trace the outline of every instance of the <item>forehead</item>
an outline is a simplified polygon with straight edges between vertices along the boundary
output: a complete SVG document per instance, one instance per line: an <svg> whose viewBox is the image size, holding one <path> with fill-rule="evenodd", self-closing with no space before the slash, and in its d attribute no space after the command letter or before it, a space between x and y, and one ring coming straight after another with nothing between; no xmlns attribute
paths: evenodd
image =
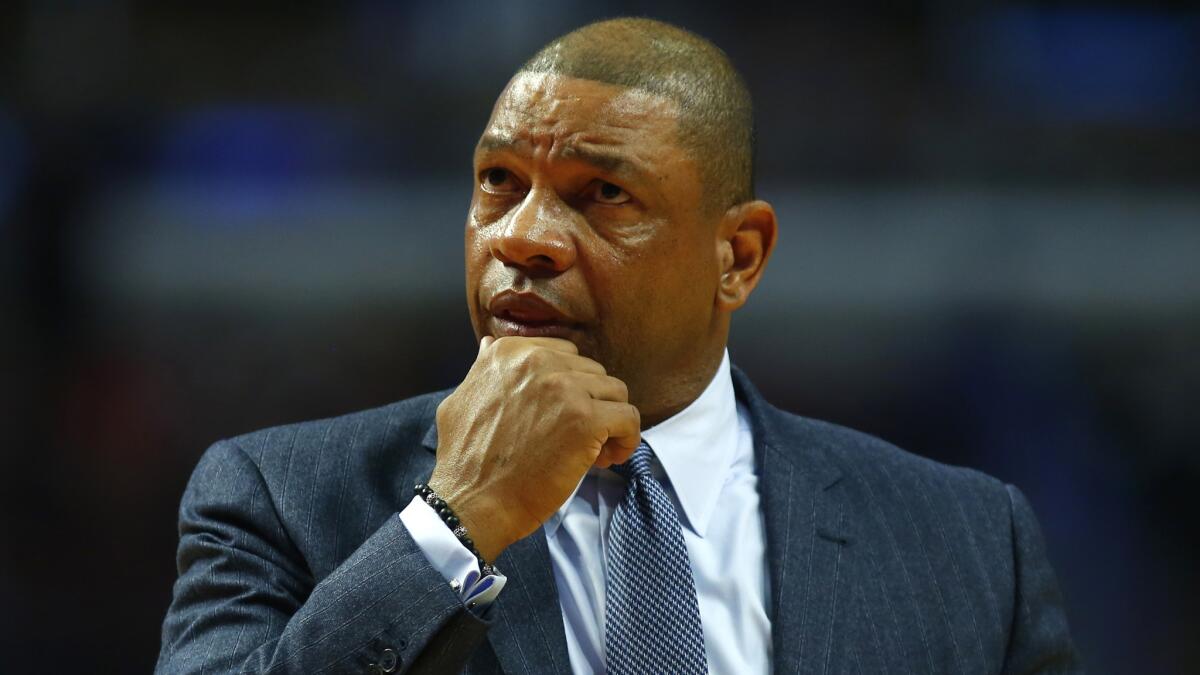
<svg viewBox="0 0 1200 675"><path fill-rule="evenodd" d="M522 72L512 79L497 101L485 132L485 138L502 139L510 143L531 142L537 145L576 140L638 143L675 144L680 111L678 105L669 98L638 89L551 73L534 73Z"/></svg>

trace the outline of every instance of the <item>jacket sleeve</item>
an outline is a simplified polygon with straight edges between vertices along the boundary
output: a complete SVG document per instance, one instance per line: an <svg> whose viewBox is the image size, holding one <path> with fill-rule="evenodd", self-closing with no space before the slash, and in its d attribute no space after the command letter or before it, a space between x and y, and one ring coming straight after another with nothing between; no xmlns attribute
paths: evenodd
<svg viewBox="0 0 1200 675"><path fill-rule="evenodd" d="M1015 575L1015 593L1012 624L1004 672L1014 674L1037 673L1083 673L1084 669L1070 636L1063 601L1054 572L1047 558L1041 529L1028 501L1018 488L1010 485L1007 488L1011 505L1013 551Z"/></svg>
<svg viewBox="0 0 1200 675"><path fill-rule="evenodd" d="M182 500L179 519L178 578L164 624L157 673L180 675L195 673L331 673L460 671L486 634L490 621L465 609L459 596L425 558L396 514L392 516L331 574L316 582L285 530L257 465L234 442L222 441L208 449L195 471Z"/></svg>

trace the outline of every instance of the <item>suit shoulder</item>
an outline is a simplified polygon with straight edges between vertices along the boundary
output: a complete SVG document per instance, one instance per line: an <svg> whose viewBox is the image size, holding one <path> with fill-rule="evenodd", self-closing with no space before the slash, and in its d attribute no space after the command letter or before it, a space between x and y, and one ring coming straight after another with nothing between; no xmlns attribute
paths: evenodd
<svg viewBox="0 0 1200 675"><path fill-rule="evenodd" d="M412 446L418 444L434 419L437 406L452 390L444 390L419 395L382 406L332 417L273 426L232 437L220 443L233 445L246 453L269 480L271 473L290 464L303 456L321 452L330 445L357 452L381 450L393 446Z"/></svg>
<svg viewBox="0 0 1200 675"><path fill-rule="evenodd" d="M883 542L904 556L939 556L951 550L962 553L967 542L983 559L994 561L995 584L1011 581L1013 513L1009 490L1003 482L974 469L949 465L913 454L879 438L835 424L789 415L793 437L800 441L791 447L793 453L812 453L816 458L806 463L811 466L825 465L835 467L836 481L828 484L855 516L850 519L858 535L877 543Z"/></svg>
<svg viewBox="0 0 1200 675"><path fill-rule="evenodd" d="M217 442L201 457L181 506L181 516L198 522L204 518L193 514L208 513L209 520L221 520L236 512L238 518L265 517L278 526L276 545L289 551L317 579L323 578L396 512L405 493L404 487L425 476L433 464L433 454L422 442L436 415L436 406L449 393L444 391L421 395L376 408L329 418L270 427Z"/></svg>
<svg viewBox="0 0 1200 675"><path fill-rule="evenodd" d="M977 470L945 464L914 454L872 435L832 423L801 416L775 407L765 400L746 374L735 366L732 371L736 392L746 407L755 433L762 433L773 449L788 457L793 465L807 472L824 487L832 486L831 481L845 481L877 496L879 501L909 501L919 496L929 501L931 492L959 498L967 496L973 501L983 500L990 510L994 504L1007 512L1010 499L1003 483Z"/></svg>
<svg viewBox="0 0 1200 675"><path fill-rule="evenodd" d="M873 435L832 423L804 417L780 411L786 419L794 437L801 439L800 450L817 453L840 470L845 477L859 483L883 501L906 500L919 497L928 500L942 495L968 499L974 503L982 502L1006 512L1010 500L1004 482L977 470L943 463L912 453Z"/></svg>

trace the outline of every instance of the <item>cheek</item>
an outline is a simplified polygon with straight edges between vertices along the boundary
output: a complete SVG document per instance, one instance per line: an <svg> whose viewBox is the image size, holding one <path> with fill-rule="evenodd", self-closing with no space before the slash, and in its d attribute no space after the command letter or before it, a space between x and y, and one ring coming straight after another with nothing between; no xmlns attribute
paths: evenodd
<svg viewBox="0 0 1200 675"><path fill-rule="evenodd" d="M602 219L594 216L588 218L589 227L603 243L603 249L618 264L634 264L638 259L646 256L647 252L657 247L661 247L661 243L655 241L664 227L663 223L652 220L622 220L614 218Z"/></svg>
<svg viewBox="0 0 1200 675"><path fill-rule="evenodd" d="M697 245L695 241L678 240L671 242L670 247L648 266L649 270L642 283L647 290L646 310L654 315L655 322L666 332L689 333L691 328L705 325L713 304L715 293L715 267L708 258L712 252Z"/></svg>
<svg viewBox="0 0 1200 675"><path fill-rule="evenodd" d="M490 255L489 240L485 229L490 221L483 220L481 214L481 206L477 203L473 203L464 228L464 252L468 277L477 274L479 267L484 264Z"/></svg>
<svg viewBox="0 0 1200 675"><path fill-rule="evenodd" d="M483 227L494 223L503 217L513 209L514 203L497 198L493 196L484 198L476 197L468 219L468 227Z"/></svg>
<svg viewBox="0 0 1200 675"><path fill-rule="evenodd" d="M593 278L596 297L604 306L606 316L614 324L605 327L608 335L636 339L636 334L653 335L660 339L667 334L681 332L680 325L694 322L710 303L713 292L712 283L705 275L706 268L689 247L692 243L664 236L648 246L611 251L608 256L599 256L593 260Z"/></svg>
<svg viewBox="0 0 1200 675"><path fill-rule="evenodd" d="M468 267L475 261L483 257L488 251L487 241L476 228L468 226L464 238L464 252Z"/></svg>
<svg viewBox="0 0 1200 675"><path fill-rule="evenodd" d="M478 228L474 226L472 221L469 217L464 234L464 257L466 298L469 312L474 319L478 312L477 306L479 289L490 257L488 244L486 238L480 235Z"/></svg>

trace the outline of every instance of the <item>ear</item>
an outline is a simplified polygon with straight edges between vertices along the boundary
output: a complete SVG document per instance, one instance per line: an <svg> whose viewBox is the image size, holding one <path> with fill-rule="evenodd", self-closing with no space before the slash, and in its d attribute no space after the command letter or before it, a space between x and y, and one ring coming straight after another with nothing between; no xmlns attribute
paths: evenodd
<svg viewBox="0 0 1200 675"><path fill-rule="evenodd" d="M719 309L731 312L741 307L749 297L761 278L776 242L778 225L773 207L765 201L755 200L739 204L729 209L722 218L718 231L717 245L720 276L715 302Z"/></svg>

